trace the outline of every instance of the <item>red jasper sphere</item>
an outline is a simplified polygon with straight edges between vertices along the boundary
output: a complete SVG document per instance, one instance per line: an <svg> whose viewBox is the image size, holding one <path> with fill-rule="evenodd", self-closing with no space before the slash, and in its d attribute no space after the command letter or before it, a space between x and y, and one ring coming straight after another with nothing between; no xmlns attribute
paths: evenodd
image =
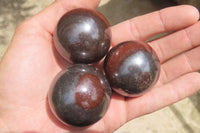
<svg viewBox="0 0 200 133"><path fill-rule="evenodd" d="M127 41L129 42L124 42L112 48L108 54L105 60L104 65L104 69L109 82L112 88L118 93L124 96L134 97L138 96L142 94L152 87L155 84L158 79L160 71L160 65L159 60L156 54L153 50L149 45L142 42L136 41Z"/></svg>
<svg viewBox="0 0 200 133"><path fill-rule="evenodd" d="M52 111L56 118L66 125L81 126L88 126L95 123L103 117L107 110L109 105L112 91L108 82L102 72L91 66L84 64L75 64L63 70L57 75L52 84L48 96L49 104Z"/></svg>
<svg viewBox="0 0 200 133"><path fill-rule="evenodd" d="M68 61L72 63L93 63L98 61L102 59L108 51L110 47L111 40L111 36L110 27L108 22L105 17L98 12L94 10L79 8L80 9L75 9L68 12L60 19L58 23L57 28L54 34L54 43L58 53Z"/></svg>

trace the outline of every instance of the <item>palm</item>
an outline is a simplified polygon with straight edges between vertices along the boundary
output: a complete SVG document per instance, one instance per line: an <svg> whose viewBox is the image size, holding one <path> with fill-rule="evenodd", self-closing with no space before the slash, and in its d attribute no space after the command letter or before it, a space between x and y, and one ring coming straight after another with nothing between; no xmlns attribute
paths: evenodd
<svg viewBox="0 0 200 133"><path fill-rule="evenodd" d="M39 23L33 19L21 26L16 33L9 48L0 65L1 100L0 105L1 112L5 112L1 116L2 123L5 124L8 129L12 129L12 131L26 131L55 132L71 131L76 129L65 127L54 118L49 110L47 102L47 94L54 76L62 69L62 66L56 57L56 53L53 48L52 33L55 26L53 26L47 30ZM167 24L167 19L165 24L165 28L150 30L143 35L141 35L139 33L143 24L137 25L137 35L133 33L129 34L130 28L128 31L125 27L132 21L135 23L144 17L140 17L131 21L127 21L112 28L114 44L124 40L136 39L145 40L155 34L171 30L178 30L195 23L196 24L186 29L188 34L184 34L186 30L181 30L166 37L153 41L149 43L157 53L162 63L161 75L157 85L145 95L138 98L125 98L116 94L113 94L110 106L105 116L102 120L85 130L93 132L96 131L113 131L129 120L142 115L152 112L188 96L195 92L200 88L198 85L200 78L199 74L192 72L199 69L200 65L194 64L200 55L196 53L199 49L198 47L170 61L166 61L174 56L191 48L198 44L200 40L193 39L197 32L193 33L189 32L200 24L196 23L197 18L197 12L195 17L190 14L178 17L184 19L183 23L179 26ZM173 43L177 44L179 40L174 38L184 38L186 35L190 37L188 41L183 39L181 43L185 46L178 49L180 46L174 46ZM175 11L175 9L166 9L162 11L162 13ZM119 33L123 32L123 29L126 34L119 39ZM159 49L163 47L173 52L166 52ZM178 7L183 11L187 7ZM196 58L191 60L190 56L196 56ZM189 82L193 82L193 86L188 85ZM188 9L189 10L195 12L194 9ZM188 58L190 61L190 65L188 65ZM121 32L116 32L114 31L121 30ZM173 69L174 67L181 70ZM93 2L95 6L97 2ZM175 15L174 19L178 19ZM151 16L153 19L153 15L148 15ZM161 43L160 47L157 46ZM182 88L185 91L181 91Z"/></svg>
<svg viewBox="0 0 200 133"><path fill-rule="evenodd" d="M67 130L67 128L59 128L63 125L55 120L50 111L48 107L47 100L47 96L48 90L54 77L62 68L62 66L55 56L56 56L56 52L54 50L51 37L51 35L49 39L43 37L43 35L38 35L38 31L33 30L31 31L20 33L23 34L23 40L18 42L19 43L16 47L11 45L10 51L9 52L13 50L12 57L8 56L4 57L8 60L13 60L7 64L8 68L4 68L3 67L4 71L9 71L9 73L5 73L5 75L1 75L3 79L2 82L6 82L8 88L12 88L12 90L8 90L4 92L7 96L5 100L6 100L4 104L11 104L7 101L13 101L11 108L5 108L5 110L9 110L9 117L2 118L5 123L11 123L10 128L13 129L17 128L17 130L25 127L28 129L34 126L35 122L39 122L41 124L37 128L44 132L49 132L55 130L56 132L64 130ZM94 127L101 130L105 128L102 120ZM12 39L14 42L17 37ZM8 79L5 77L13 77ZM18 118L17 116L23 116ZM13 80L14 77L16 80ZM110 113L113 111L109 111Z"/></svg>

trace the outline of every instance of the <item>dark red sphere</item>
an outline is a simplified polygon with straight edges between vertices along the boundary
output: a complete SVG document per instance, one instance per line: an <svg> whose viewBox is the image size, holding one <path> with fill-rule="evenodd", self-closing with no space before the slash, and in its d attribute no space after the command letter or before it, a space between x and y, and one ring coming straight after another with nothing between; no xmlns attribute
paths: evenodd
<svg viewBox="0 0 200 133"><path fill-rule="evenodd" d="M51 109L56 118L66 125L81 126L87 126L92 124L96 122L102 118L106 112L109 105L112 91L108 82L102 72L91 66L82 64L76 64L71 66L66 69L62 70L56 77L53 82L50 90L48 95L49 103Z"/></svg>
<svg viewBox="0 0 200 133"><path fill-rule="evenodd" d="M110 27L108 22L105 17L98 12L94 10L85 9L79 8L80 9L75 9L66 13L59 21L57 27L57 28L54 34L54 43L57 50L59 54L67 60L67 61L75 63L93 63L98 61L102 59L108 51L110 47L111 40L111 36Z"/></svg>
<svg viewBox="0 0 200 133"><path fill-rule="evenodd" d="M136 41L127 41L129 42L124 42L112 48L108 54L105 60L104 65L104 69L108 80L112 88L118 93L124 96L134 97L139 96L154 86L156 82L158 79L160 71L160 63L158 58L156 54L151 47L147 44L142 42Z"/></svg>

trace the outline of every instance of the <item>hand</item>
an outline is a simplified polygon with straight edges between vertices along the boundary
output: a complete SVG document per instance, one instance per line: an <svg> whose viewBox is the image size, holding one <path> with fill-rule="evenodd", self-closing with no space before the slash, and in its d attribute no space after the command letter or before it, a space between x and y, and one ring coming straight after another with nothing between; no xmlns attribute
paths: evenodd
<svg viewBox="0 0 200 133"><path fill-rule="evenodd" d="M197 10L190 6L183 6L171 7L126 21L112 27L112 41L114 45L120 42L130 40L140 40L144 41L157 34L167 32L173 31L170 35L148 42L156 52L161 62L161 74L158 82L156 86L143 96L136 98L126 98L113 93L109 108L105 116L97 123L87 128L73 128L65 127L54 118L49 111L47 100L47 94L54 76L62 69L61 65L57 61L53 47L52 35L58 21L63 14L73 8L83 7L86 8L96 8L100 0L57 0L45 10L22 23L17 29L11 43L0 64L0 128L2 132L63 132L71 131L90 132L112 132L130 120L143 115L160 109L191 95L200 89L200 75L197 71L200 67L199 58L200 60L200 36L200 31L199 14Z"/></svg>

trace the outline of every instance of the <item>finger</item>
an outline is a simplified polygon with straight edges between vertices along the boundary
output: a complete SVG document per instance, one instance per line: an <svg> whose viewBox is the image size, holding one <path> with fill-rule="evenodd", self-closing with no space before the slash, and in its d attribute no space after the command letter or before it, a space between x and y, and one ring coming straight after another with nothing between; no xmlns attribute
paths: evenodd
<svg viewBox="0 0 200 133"><path fill-rule="evenodd" d="M196 48L191 50L178 56L175 58L163 64L161 68L160 81L161 84L164 84L179 77L180 76L184 75L188 73L193 72L200 70L200 65L199 61L200 57L200 47L198 47Z"/></svg>
<svg viewBox="0 0 200 133"><path fill-rule="evenodd" d="M197 22L197 23L191 26L184 29L171 34L167 36L153 41L148 43L151 45L151 46L156 52L161 62L163 62L170 59L171 58L183 52L199 45L200 43L200 37L199 39L200 34L200 30L196 30L199 29L200 29L200 22Z"/></svg>
<svg viewBox="0 0 200 133"><path fill-rule="evenodd" d="M200 74L197 72L193 73L190 73L179 78L159 88L153 89L144 95L140 97L136 98L130 98L127 100L128 120L130 120L136 117L138 117L145 114L153 112L169 105L174 103L191 95L196 92L200 89L200 83L199 85L200 79Z"/></svg>
<svg viewBox="0 0 200 133"><path fill-rule="evenodd" d="M35 21L39 23L40 27L44 29L46 31L52 34L56 26L58 21L61 17L63 14L72 9L77 8L89 8L93 9L97 7L100 1L101 0L58 0L54 2L51 5L41 12L35 16L31 18L31 21Z"/></svg>
<svg viewBox="0 0 200 133"><path fill-rule="evenodd" d="M57 24L57 23L62 15L68 11L74 8L82 7L87 8L93 8L97 7L100 0L70 0L58 0L54 2L48 7L36 15L27 20L20 24L16 30L15 34L10 45L8 50L6 51L11 51L11 47L15 47L13 51L14 52L16 48L20 49L19 45L16 46L11 44L20 44L20 46L25 47L23 46L31 43L32 44L43 44L39 46L43 46L46 43L48 48L52 42L52 34L54 31ZM16 43L12 43L12 42L14 42Z"/></svg>
<svg viewBox="0 0 200 133"><path fill-rule="evenodd" d="M166 8L149 14L137 17L134 18L121 23L117 25L112 27L113 43L117 44L123 41L132 40L140 40L144 41L157 34L165 32L170 31L178 30L188 26L196 22L199 18L199 14L197 9L191 6L187 6L185 5L183 6L179 6Z"/></svg>

